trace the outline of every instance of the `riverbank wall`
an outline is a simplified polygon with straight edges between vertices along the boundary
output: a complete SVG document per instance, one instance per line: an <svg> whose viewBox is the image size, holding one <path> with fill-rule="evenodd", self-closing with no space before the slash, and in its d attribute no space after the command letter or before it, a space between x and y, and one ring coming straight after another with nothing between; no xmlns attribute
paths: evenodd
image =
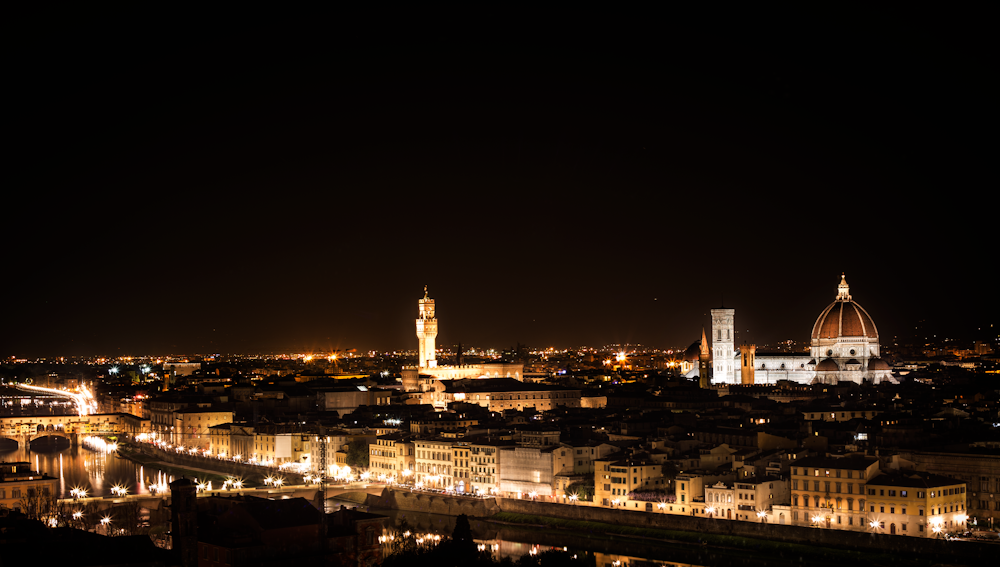
<svg viewBox="0 0 1000 567"><path fill-rule="evenodd" d="M456 516L463 514L476 517L484 518L501 511L496 502L496 498L482 498L459 496L451 496L437 493L423 492L412 492L405 490L385 488L379 496L369 494L365 504L370 507Z"/></svg>
<svg viewBox="0 0 1000 567"><path fill-rule="evenodd" d="M733 536L827 547L895 553L951 555L965 559L981 559L1000 552L1000 547L985 543L947 540L807 527L727 520L584 506L501 498L497 500L498 508L504 512L637 527Z"/></svg>
<svg viewBox="0 0 1000 567"><path fill-rule="evenodd" d="M930 554L965 560L980 560L1000 552L1000 546L977 542L936 539L739 521L624 510L581 505L569 505L525 500L498 498L484 499L386 488L381 495L370 495L365 502L369 507L455 516L461 514L484 519L499 512L505 512L570 520L636 527L741 537L824 547L860 550L882 553Z"/></svg>

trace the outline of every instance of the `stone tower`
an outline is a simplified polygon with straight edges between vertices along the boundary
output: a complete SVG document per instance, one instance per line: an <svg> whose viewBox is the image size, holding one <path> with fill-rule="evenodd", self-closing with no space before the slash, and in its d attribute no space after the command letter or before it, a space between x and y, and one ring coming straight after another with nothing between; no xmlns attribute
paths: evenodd
<svg viewBox="0 0 1000 567"><path fill-rule="evenodd" d="M755 382L754 378L755 368L755 345L747 345L745 344L740 346L741 355L740 357L741 379L740 383L744 385L753 385Z"/></svg>
<svg viewBox="0 0 1000 567"><path fill-rule="evenodd" d="M711 384L711 378L710 374L711 364L710 353L704 327L703 327L699 357L699 384L701 388L709 388Z"/></svg>
<svg viewBox="0 0 1000 567"><path fill-rule="evenodd" d="M713 376L716 382L729 383L735 383L734 366L735 351L734 346L734 317L735 309L721 308L711 309L712 321L712 331Z"/></svg>
<svg viewBox="0 0 1000 567"><path fill-rule="evenodd" d="M419 341L418 352L418 368L436 368L435 341L438 329L438 325L435 313L435 301L427 296L427 286L425 286L425 296L418 301L419 312L416 321L416 334Z"/></svg>
<svg viewBox="0 0 1000 567"><path fill-rule="evenodd" d="M196 567L198 563L197 494L197 489L194 483L189 479L183 477L170 483L171 499L171 534L175 556L183 567Z"/></svg>

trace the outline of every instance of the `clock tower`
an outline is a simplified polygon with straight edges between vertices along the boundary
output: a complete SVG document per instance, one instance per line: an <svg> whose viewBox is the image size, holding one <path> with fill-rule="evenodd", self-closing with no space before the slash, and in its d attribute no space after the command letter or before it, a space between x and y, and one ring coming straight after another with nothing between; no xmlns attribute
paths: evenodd
<svg viewBox="0 0 1000 567"><path fill-rule="evenodd" d="M425 294L423 298L418 300L418 317L416 321L416 334L419 341L418 354L418 368L433 368L437 366L436 361L435 342L438 326L435 310L435 301L427 296L427 286L425 286Z"/></svg>

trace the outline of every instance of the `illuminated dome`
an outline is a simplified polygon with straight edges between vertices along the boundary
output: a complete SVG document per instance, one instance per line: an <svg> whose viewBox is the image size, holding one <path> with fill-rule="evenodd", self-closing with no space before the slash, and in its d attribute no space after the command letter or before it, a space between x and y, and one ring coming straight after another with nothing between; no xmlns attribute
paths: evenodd
<svg viewBox="0 0 1000 567"><path fill-rule="evenodd" d="M821 372L838 372L840 369L836 362L829 358L828 358L821 361L816 367L816 371Z"/></svg>
<svg viewBox="0 0 1000 567"><path fill-rule="evenodd" d="M842 275L842 281L838 287L838 296L819 316L812 331L811 338L815 340L820 339L838 339L842 337L866 337L872 339L878 339L877 330L871 318L863 308L851 299L849 288L844 275Z"/></svg>
<svg viewBox="0 0 1000 567"><path fill-rule="evenodd" d="M883 360L879 358L874 358L869 360L868 367L869 371L891 371L891 366Z"/></svg>
<svg viewBox="0 0 1000 567"><path fill-rule="evenodd" d="M811 335L810 355L821 362L815 366L816 375L815 381L823 383L835 383L839 381L852 381L859 383L865 380L876 382L891 378L891 370L882 367L885 363L877 364L875 368L869 368L869 360L878 360L879 355L878 332L870 315L852 299L846 277L842 275L835 300L821 312L814 325Z"/></svg>

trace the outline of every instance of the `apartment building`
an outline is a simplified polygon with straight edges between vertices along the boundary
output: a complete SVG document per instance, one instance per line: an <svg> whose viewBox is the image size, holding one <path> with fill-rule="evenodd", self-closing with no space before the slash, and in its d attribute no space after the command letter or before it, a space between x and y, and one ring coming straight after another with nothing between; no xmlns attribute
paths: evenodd
<svg viewBox="0 0 1000 567"><path fill-rule="evenodd" d="M817 456L804 458L791 463L791 512L793 525L808 526L863 531L867 528L866 493L868 482L879 474L879 460L875 457L861 456L839 457L824 457Z"/></svg>

